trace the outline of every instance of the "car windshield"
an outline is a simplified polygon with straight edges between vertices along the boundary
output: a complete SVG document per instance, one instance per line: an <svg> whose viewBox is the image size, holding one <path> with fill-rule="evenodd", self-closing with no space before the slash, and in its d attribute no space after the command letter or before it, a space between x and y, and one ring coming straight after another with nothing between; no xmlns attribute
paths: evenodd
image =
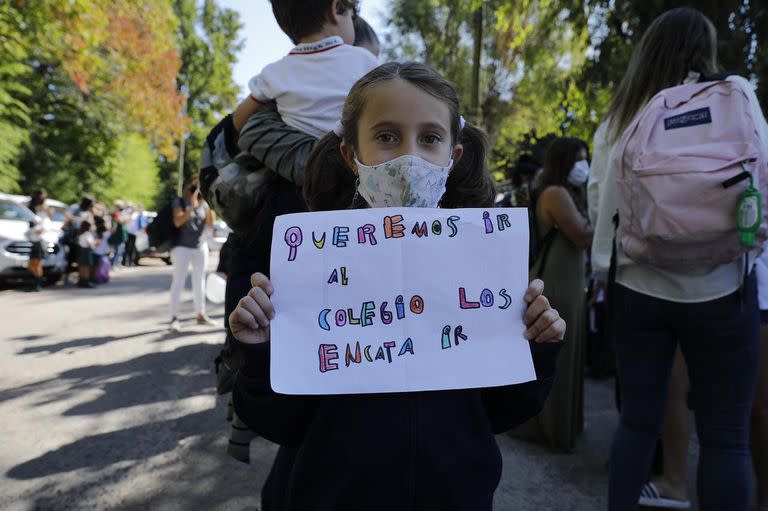
<svg viewBox="0 0 768 511"><path fill-rule="evenodd" d="M0 201L0 220L22 221L28 223L36 218L34 214L26 208L14 202L8 201Z"/></svg>

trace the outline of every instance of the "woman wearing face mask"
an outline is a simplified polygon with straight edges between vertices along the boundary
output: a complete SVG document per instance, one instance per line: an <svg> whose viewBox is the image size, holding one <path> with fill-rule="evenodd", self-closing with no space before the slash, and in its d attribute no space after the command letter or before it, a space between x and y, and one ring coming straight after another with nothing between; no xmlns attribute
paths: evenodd
<svg viewBox="0 0 768 511"><path fill-rule="evenodd" d="M574 448L577 436L583 428L583 385L585 349L585 292L586 251L591 243L593 230L586 216L586 184L589 176L588 145L583 141L572 138L557 138L552 142L545 155L543 168L532 191L532 211L535 216L535 226L530 235L538 237L539 251L531 269L531 278L540 278L547 283L547 294L553 307L558 311L569 326L569 342L560 355L558 371L552 390L544 408L540 414L514 432L515 436L543 442L553 448L570 451Z"/></svg>
<svg viewBox="0 0 768 511"><path fill-rule="evenodd" d="M552 380L557 355L566 326L542 294L543 283L534 281L526 292L525 337L530 340L538 381L497 388L405 393L328 396L277 395L270 387L270 321L277 313L270 300L274 289L266 275L254 274L250 291L229 317L229 325L245 358L236 378L233 396L235 411L257 434L281 446L262 497L262 509L329 511L358 510L492 510L493 494L501 476L501 458L493 435L517 425L538 412ZM310 210L320 210L396 206L490 207L494 200L493 186L485 166L486 140L480 129L460 121L458 97L453 86L427 65L388 63L372 71L355 84L345 101L342 125L318 142L307 165L304 190Z"/></svg>

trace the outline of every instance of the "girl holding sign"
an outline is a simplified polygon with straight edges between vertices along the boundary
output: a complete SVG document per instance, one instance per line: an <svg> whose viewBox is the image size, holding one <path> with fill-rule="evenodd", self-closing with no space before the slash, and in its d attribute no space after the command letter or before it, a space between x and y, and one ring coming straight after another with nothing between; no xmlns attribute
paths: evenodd
<svg viewBox="0 0 768 511"><path fill-rule="evenodd" d="M230 327L244 354L244 364L237 377L233 394L235 411L256 433L282 446L263 496L263 508L319 511L349 509L490 510L501 473L501 456L493 434L508 430L539 412L552 384L557 354L566 325L543 295L543 283L535 280L526 291L525 338L529 339L538 380L505 387L413 393L330 396L294 396L275 394L270 387L270 321L277 314L270 300L274 288L266 275L254 274L251 290L230 316ZM427 207L487 207L493 204L493 188L485 165L486 135L460 118L458 98L452 85L427 65L390 63L371 71L353 87L345 103L342 123L318 143L308 164L304 187L308 203L313 211L343 207L422 206ZM419 180L425 173L435 179Z"/></svg>

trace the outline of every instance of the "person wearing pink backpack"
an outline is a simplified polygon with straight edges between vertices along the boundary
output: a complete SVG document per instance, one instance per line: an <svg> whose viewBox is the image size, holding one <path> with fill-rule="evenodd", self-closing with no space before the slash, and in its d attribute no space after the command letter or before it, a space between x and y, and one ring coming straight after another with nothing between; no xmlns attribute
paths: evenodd
<svg viewBox="0 0 768 511"><path fill-rule="evenodd" d="M671 369L678 342L688 367L691 386L690 402L701 447L697 488L701 510L747 511L752 496L749 457L749 424L756 384L760 346L760 320L753 266L766 238L767 227L764 203L768 190L768 128L750 83L738 76L718 77L717 32L709 19L696 9L681 8L666 12L653 22L638 44L606 118L596 134L593 164L588 187L590 210L595 228L592 255L593 269L608 276L621 399L621 420L612 446L609 487L609 510L622 511L637 509L639 496L649 473L655 446L661 431Z"/></svg>

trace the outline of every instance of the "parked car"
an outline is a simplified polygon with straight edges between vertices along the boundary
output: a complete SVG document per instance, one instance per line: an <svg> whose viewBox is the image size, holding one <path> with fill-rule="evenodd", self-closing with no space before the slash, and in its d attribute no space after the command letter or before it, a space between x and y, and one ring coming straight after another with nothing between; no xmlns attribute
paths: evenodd
<svg viewBox="0 0 768 511"><path fill-rule="evenodd" d="M171 264L170 252L166 250L159 250L155 247L150 246L148 236L145 227L137 236L135 246L138 253L139 265L142 258L155 258L160 259L168 265ZM150 224L156 217L158 212L149 211L145 211L144 214L148 219Z"/></svg>
<svg viewBox="0 0 768 511"><path fill-rule="evenodd" d="M27 268L32 245L25 235L29 227L29 221L41 220L27 208L14 200L0 198L0 281L23 280L30 278ZM55 282L59 280L66 270L66 257L65 248L59 243L60 229L46 229L43 238L44 247L47 251L47 255L43 261L44 272L48 282Z"/></svg>

